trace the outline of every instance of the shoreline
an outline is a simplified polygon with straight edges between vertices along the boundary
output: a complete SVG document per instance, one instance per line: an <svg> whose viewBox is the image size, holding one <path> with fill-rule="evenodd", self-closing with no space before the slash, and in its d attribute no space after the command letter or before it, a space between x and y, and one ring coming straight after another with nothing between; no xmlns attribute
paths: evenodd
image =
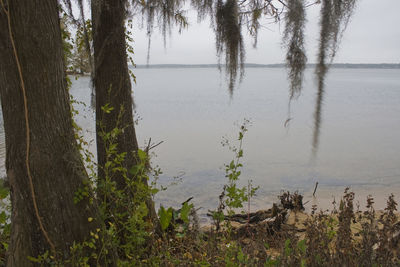
<svg viewBox="0 0 400 267"><path fill-rule="evenodd" d="M354 200L354 212L358 211L366 211L367 198L370 194L374 200L373 208L378 212L384 211L389 196L393 193L395 201L398 203L398 214L400 211L400 187L398 186L390 187L392 186L367 188L366 186L353 186L349 188L349 192L354 192L355 195ZM346 187L335 186L334 188L330 187L325 187L317 188L314 198L313 195L314 188L308 191L298 191L303 197L304 213L310 215L313 205L317 205L317 211L323 211L326 213L331 212L334 208L333 201L335 200L336 209L338 209ZM254 212L262 210L266 210L272 207L273 203L279 203L278 196L281 192L286 192L289 190L283 190L279 192L272 193L267 196L256 195L251 201L251 205L250 212ZM198 214L201 226L208 226L212 224L211 218L206 215L207 211L203 209ZM247 213L247 202L242 209L237 211L239 214L242 210ZM290 191L291 194L297 191ZM194 198L194 203L196 202Z"/></svg>
<svg viewBox="0 0 400 267"><path fill-rule="evenodd" d="M371 195L374 199L374 206L375 210L384 210L388 197L392 194L394 195L396 202L400 204L400 186L381 186L377 187L365 186L349 186L349 191L355 193L355 197L354 202L356 209L358 203L361 210L365 210L367 196ZM314 188L308 191L299 191L299 193L303 195L303 203L307 212L311 210L312 205L317 205L317 210L327 210L331 211L333 207L332 201L336 200L336 207L338 207L341 198L343 197L346 186L341 187L337 186L333 187L323 187L319 185L313 198L313 194ZM259 200L254 199L252 207L255 208L259 208L262 203L271 203L271 197L264 197L258 196ZM277 201L277 197L274 198L275 202Z"/></svg>

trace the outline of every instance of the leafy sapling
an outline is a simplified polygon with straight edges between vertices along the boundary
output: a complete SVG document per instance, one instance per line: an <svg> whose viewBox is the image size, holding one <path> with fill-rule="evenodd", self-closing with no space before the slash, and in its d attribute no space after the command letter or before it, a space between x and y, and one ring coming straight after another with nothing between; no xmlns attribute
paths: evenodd
<svg viewBox="0 0 400 267"><path fill-rule="evenodd" d="M222 146L226 146L234 153L234 157L229 164L225 164L225 177L228 179L227 184L224 185L222 193L220 195L220 203L216 211L211 212L218 232L220 227L220 223L224 220L225 216L223 211L226 207L228 215L234 214L234 209L243 208L244 203L249 201L256 193L258 187L254 187L250 181L247 186L239 187L238 184L241 173L241 169L244 165L240 162L243 157L243 140L251 121L245 118L243 122L239 127L238 146L231 145L228 139L224 138L222 142Z"/></svg>

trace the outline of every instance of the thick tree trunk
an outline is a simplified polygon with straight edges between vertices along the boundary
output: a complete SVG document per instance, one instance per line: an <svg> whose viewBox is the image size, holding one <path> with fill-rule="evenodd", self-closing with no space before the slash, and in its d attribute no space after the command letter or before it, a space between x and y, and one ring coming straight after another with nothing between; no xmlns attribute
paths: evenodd
<svg viewBox="0 0 400 267"><path fill-rule="evenodd" d="M30 266L34 264L28 260L28 256L36 257L46 251L51 251L50 239L61 258L69 257L70 248L74 241L79 242L89 236L90 229L95 226L88 222L88 217L95 217L96 209L85 199L77 204L73 202L74 194L82 185L83 180L88 179L74 138L63 61L63 52L58 13L58 5L56 0L12 0L7 8L11 19L11 27L26 89L27 110L30 140L29 165L31 176L28 175L26 163L27 143L24 97L13 49L9 35L6 12L0 6L0 90L3 113L6 144L6 168L11 190L12 216L11 240L8 251L7 266ZM38 211L33 207L36 200ZM40 223L44 226L41 230Z"/></svg>

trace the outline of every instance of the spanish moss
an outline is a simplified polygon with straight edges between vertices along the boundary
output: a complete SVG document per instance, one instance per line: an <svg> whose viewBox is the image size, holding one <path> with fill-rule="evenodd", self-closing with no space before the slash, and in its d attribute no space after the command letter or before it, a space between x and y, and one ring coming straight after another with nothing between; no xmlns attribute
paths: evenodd
<svg viewBox="0 0 400 267"><path fill-rule="evenodd" d="M331 61L332 61L338 49L340 42L340 41L354 11L356 3L356 0L343 0L339 1L333 1L334 7L334 18L335 28L332 45Z"/></svg>
<svg viewBox="0 0 400 267"><path fill-rule="evenodd" d="M197 18L198 22L200 22L205 19L207 15L210 15L211 17L211 21L213 21L213 5L214 1L212 0L192 0L191 3L191 4L197 12Z"/></svg>
<svg viewBox="0 0 400 267"><path fill-rule="evenodd" d="M150 55L151 37L156 22L159 29L163 37L164 47L166 47L167 35L171 35L171 30L173 26L177 26L180 33L184 29L188 27L188 23L184 11L181 10L184 4L184 1L178 0L148 0L141 2L141 12L143 17L146 18L147 28L148 43L147 60L147 64L149 63Z"/></svg>
<svg viewBox="0 0 400 267"><path fill-rule="evenodd" d="M286 22L283 38L284 45L287 50L286 57L286 66L289 68L288 77L290 81L290 100L299 96L301 92L304 73L304 68L305 70L307 60L304 47L304 29L306 20L305 17L305 5L303 0L293 0L288 2L287 7L287 12L285 18L285 24Z"/></svg>
<svg viewBox="0 0 400 267"><path fill-rule="evenodd" d="M333 60L336 54L343 33L346 28L355 7L356 0L322 0L322 4L320 16L320 33L319 50L317 62L316 71L318 89L314 117L314 129L312 147L313 145L313 155L315 156L317 152L319 143L321 123L322 123L322 106L325 92L324 81L330 64Z"/></svg>
<svg viewBox="0 0 400 267"><path fill-rule="evenodd" d="M215 31L216 35L216 46L217 54L219 61L223 53L225 53L225 61L227 73L229 76L229 91L232 96L236 80L238 75L238 71L240 71L240 78L242 78L244 73L243 71L244 57L245 53L241 31L241 27L238 9L238 5L236 0L228 0L224 3L220 0L218 0L216 11L216 27Z"/></svg>
<svg viewBox="0 0 400 267"><path fill-rule="evenodd" d="M264 1L256 0L249 2L250 13L251 13L249 24L247 22L247 26L249 34L253 37L253 48L257 48L258 38L258 33L261 26L260 20L263 13Z"/></svg>

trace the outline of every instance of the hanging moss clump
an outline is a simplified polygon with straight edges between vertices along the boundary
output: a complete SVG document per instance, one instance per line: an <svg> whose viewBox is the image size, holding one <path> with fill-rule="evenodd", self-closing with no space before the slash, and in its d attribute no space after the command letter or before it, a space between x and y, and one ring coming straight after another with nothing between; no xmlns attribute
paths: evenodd
<svg viewBox="0 0 400 267"><path fill-rule="evenodd" d="M286 57L286 65L289 70L288 75L290 83L290 100L299 96L301 92L304 70L306 66L307 59L304 47L304 31L306 19L305 18L305 7L304 0L294 0L288 1L287 8L287 12L285 18L285 28L283 38L283 43L287 50Z"/></svg>
<svg viewBox="0 0 400 267"><path fill-rule="evenodd" d="M229 90L232 96L234 86L239 72L242 79L244 67L243 66L245 53L241 31L241 27L238 9L238 4L236 0L228 0L224 3L220 0L218 0L216 8L215 22L216 24L215 30L216 36L216 46L217 54L219 61L223 53L225 53L226 69L229 76Z"/></svg>
<svg viewBox="0 0 400 267"><path fill-rule="evenodd" d="M333 60L336 54L343 33L346 28L355 8L356 0L322 0L322 3L320 15L320 32L319 49L317 61L316 72L318 87L314 118L313 149L313 153L315 154L318 148L320 134L321 120L322 120L321 115L322 106L325 88L324 87L324 81L330 64Z"/></svg>

